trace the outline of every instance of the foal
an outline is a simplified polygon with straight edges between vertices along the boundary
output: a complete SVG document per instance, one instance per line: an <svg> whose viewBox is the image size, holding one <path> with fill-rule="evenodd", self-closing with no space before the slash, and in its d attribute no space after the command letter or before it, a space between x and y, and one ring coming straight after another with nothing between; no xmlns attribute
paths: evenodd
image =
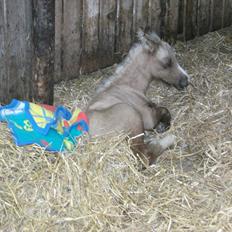
<svg viewBox="0 0 232 232"><path fill-rule="evenodd" d="M151 82L156 79L159 79L174 86L178 89L182 89L188 86L188 74L181 68L176 59L175 54L169 44L161 40L155 33L145 34L141 30L138 34L140 42L131 48L127 57L123 63L117 68L115 73L98 89L95 96L89 104L87 108L86 113L89 119L90 136L100 136L122 131L133 137L131 147L133 151L146 157L151 165L159 155L167 148L174 143L174 136L170 135L159 141L154 137L147 140L145 136L136 136L142 134L147 130L151 130L157 126L168 114L160 114L160 109L154 105L151 108L151 102L146 96L146 92ZM167 125L171 120L166 118Z"/></svg>

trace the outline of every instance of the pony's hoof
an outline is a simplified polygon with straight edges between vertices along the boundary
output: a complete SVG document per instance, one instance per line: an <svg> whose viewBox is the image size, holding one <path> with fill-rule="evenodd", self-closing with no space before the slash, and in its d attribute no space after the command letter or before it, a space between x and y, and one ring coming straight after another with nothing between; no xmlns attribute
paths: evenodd
<svg viewBox="0 0 232 232"><path fill-rule="evenodd" d="M168 124L168 125L162 122L160 122L155 128L156 132L160 133L164 133L166 131L170 128L170 124Z"/></svg>
<svg viewBox="0 0 232 232"><path fill-rule="evenodd" d="M168 135L162 139L160 140L160 144L163 149L166 149L174 145L176 141L176 137L174 135L170 134L171 135Z"/></svg>

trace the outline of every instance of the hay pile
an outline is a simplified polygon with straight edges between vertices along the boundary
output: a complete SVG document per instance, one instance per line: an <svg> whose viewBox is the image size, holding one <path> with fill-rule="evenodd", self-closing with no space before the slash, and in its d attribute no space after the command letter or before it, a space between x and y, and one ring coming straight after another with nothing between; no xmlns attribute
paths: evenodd
<svg viewBox="0 0 232 232"><path fill-rule="evenodd" d="M38 147L18 148L11 141L11 135L5 125L1 125L0 148L0 231L221 231L232 231L232 55L232 27L212 33L184 44L179 42L175 45L180 62L188 71L192 78L193 85L184 92L179 92L174 88L158 82L154 82L149 91L149 95L155 102L168 108L173 116L172 127L168 133L174 133L177 137L177 143L174 149L167 151L159 159L156 165L142 172L137 171L137 161L131 156L131 152L127 145L122 142L123 136L106 141L97 141L90 143L83 142L73 154L65 155L57 155L46 153ZM115 68L109 68L67 83L60 83L56 88L56 102L64 104L71 108L75 105L84 106L88 101L94 88L100 80L112 72Z"/></svg>

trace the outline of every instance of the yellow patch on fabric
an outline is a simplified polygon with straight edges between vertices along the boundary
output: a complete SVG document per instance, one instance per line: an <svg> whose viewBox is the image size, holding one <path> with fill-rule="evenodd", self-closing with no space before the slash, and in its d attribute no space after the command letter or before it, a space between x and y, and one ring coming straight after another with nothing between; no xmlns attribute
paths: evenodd
<svg viewBox="0 0 232 232"><path fill-rule="evenodd" d="M53 112L52 112L48 110L47 110L39 105L33 104L35 103L30 103L30 106L29 111L31 114L34 120L37 124L38 125L42 128L45 128L48 122L48 119L50 119L52 120L54 116Z"/></svg>

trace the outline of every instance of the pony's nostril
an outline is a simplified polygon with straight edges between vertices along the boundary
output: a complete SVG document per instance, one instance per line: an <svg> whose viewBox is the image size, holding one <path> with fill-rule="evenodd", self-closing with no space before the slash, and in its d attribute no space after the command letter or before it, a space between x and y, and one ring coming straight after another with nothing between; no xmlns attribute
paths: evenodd
<svg viewBox="0 0 232 232"><path fill-rule="evenodd" d="M188 78L185 76L184 76L180 79L179 83L179 87L183 89L184 88L188 86Z"/></svg>

